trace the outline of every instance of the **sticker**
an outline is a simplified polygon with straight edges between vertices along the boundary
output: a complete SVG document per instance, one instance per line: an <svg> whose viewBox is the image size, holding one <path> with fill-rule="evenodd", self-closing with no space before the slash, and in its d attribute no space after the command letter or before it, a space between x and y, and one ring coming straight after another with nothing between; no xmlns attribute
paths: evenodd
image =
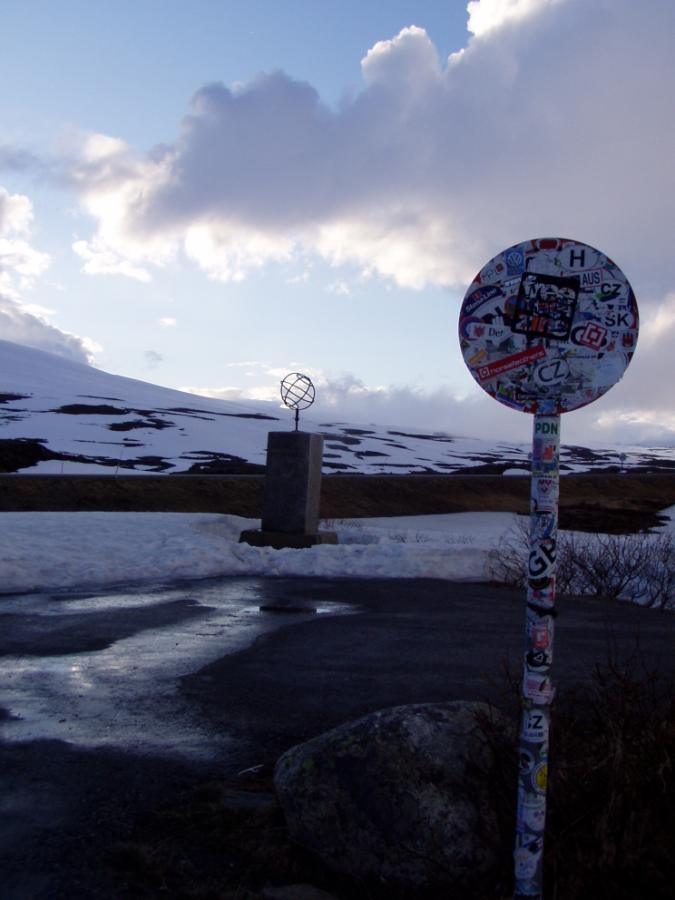
<svg viewBox="0 0 675 900"><path fill-rule="evenodd" d="M535 791L541 794L545 794L547 789L548 767L547 762L543 762L537 765L532 774L532 785Z"/></svg>
<svg viewBox="0 0 675 900"><path fill-rule="evenodd" d="M530 879L534 877L543 855L543 839L541 836L526 833L518 835L517 847L514 854L514 871L516 879Z"/></svg>
<svg viewBox="0 0 675 900"><path fill-rule="evenodd" d="M531 897L535 900L541 897L541 884L535 879L518 879L517 884L517 895L520 897Z"/></svg>
<svg viewBox="0 0 675 900"><path fill-rule="evenodd" d="M530 517L530 541L535 540L543 540L551 537L556 530L557 522L557 518L554 510L541 510L537 509Z"/></svg>
<svg viewBox="0 0 675 900"><path fill-rule="evenodd" d="M539 497L546 497L557 493L558 487L558 483L557 479L547 478L539 478L535 480L535 490Z"/></svg>
<svg viewBox="0 0 675 900"><path fill-rule="evenodd" d="M557 415L559 406L559 400L555 397L541 397L537 399L536 404L531 411L534 412L538 412L544 415L550 416Z"/></svg>
<svg viewBox="0 0 675 900"><path fill-rule="evenodd" d="M549 728L549 723L548 710L544 709L533 709L525 711L523 721L522 738L531 743L543 743L548 740Z"/></svg>
<svg viewBox="0 0 675 900"><path fill-rule="evenodd" d="M585 291L592 290L599 287L602 283L604 279L604 269L591 269L580 273L579 278L580 290Z"/></svg>
<svg viewBox="0 0 675 900"><path fill-rule="evenodd" d="M610 282L606 281L601 284L600 290L595 295L598 301L606 303L613 300L619 299L621 295L623 285L619 282ZM628 319L625 323L628 324Z"/></svg>
<svg viewBox="0 0 675 900"><path fill-rule="evenodd" d="M569 366L565 359L559 358L560 359L548 360L540 364L534 369L533 374L534 381L541 387L554 387L563 383L569 378L570 372Z"/></svg>
<svg viewBox="0 0 675 900"><path fill-rule="evenodd" d="M596 322L589 322L586 326L575 329L572 335L572 340L582 346L589 347L597 351L606 343L607 329Z"/></svg>
<svg viewBox="0 0 675 900"><path fill-rule="evenodd" d="M481 348L475 353L473 357L469 360L472 365L477 365L481 362L487 358L487 351L485 348Z"/></svg>
<svg viewBox="0 0 675 900"><path fill-rule="evenodd" d="M526 749L521 749L519 756L519 770L520 774L526 776L531 774L534 769L535 763L535 759L532 753Z"/></svg>
<svg viewBox="0 0 675 900"><path fill-rule="evenodd" d="M536 487L533 486L532 492L531 511L531 515L537 515L543 513L548 513L556 516L556 527L557 525L558 501L557 493L553 496L542 496L537 494Z"/></svg>
<svg viewBox="0 0 675 900"><path fill-rule="evenodd" d="M531 619L530 616L531 610L528 608L527 631L527 635L530 646L536 650L545 650L551 645L553 636L553 623L551 617Z"/></svg>
<svg viewBox="0 0 675 900"><path fill-rule="evenodd" d="M538 419L535 423L535 434L540 435L546 435L557 436L559 433L559 424L557 420L551 421L544 419Z"/></svg>
<svg viewBox="0 0 675 900"><path fill-rule="evenodd" d="M546 810L545 806L540 807L536 806L525 805L523 808L523 823L524 827L531 831L538 832L543 832L545 828L546 814Z"/></svg>
<svg viewBox="0 0 675 900"><path fill-rule="evenodd" d="M529 585L530 589L528 596L529 608L533 613L539 616L548 616L554 614L549 607L553 607L555 599L555 577L541 579L530 579ZM538 585L540 581L545 581L544 585L540 587L532 587L534 581ZM542 606L547 608L542 610Z"/></svg>
<svg viewBox="0 0 675 900"><path fill-rule="evenodd" d="M539 337L564 341L569 338L574 318L579 290L579 281L577 277L550 275L529 271L522 275L516 306L511 325L512 330L531 339Z"/></svg>
<svg viewBox="0 0 675 900"><path fill-rule="evenodd" d="M504 327L497 327L490 325L488 325L486 337L488 341L499 342L505 338L508 338L510 332Z"/></svg>
<svg viewBox="0 0 675 900"><path fill-rule="evenodd" d="M534 592L543 592L550 588L552 584L552 578L548 576L545 576L540 578L536 577L528 579L528 585L532 590Z"/></svg>
<svg viewBox="0 0 675 900"><path fill-rule="evenodd" d="M546 464L557 461L556 447L555 443L542 438L535 438L533 442L533 458L532 462L534 466L542 462Z"/></svg>
<svg viewBox="0 0 675 900"><path fill-rule="evenodd" d="M504 294L500 287L493 285L482 286L472 292L465 299L462 308L462 316L472 316L476 311L480 307L497 298L503 298ZM492 274L497 277L498 273L495 272Z"/></svg>
<svg viewBox="0 0 675 900"><path fill-rule="evenodd" d="M528 670L542 671L549 668L552 663L552 654L550 650L542 648L528 650L525 655L525 663Z"/></svg>
<svg viewBox="0 0 675 900"><path fill-rule="evenodd" d="M526 792L519 784L518 798L517 831L520 833L528 832L542 833L545 827L546 809L546 797L538 793L532 793Z"/></svg>
<svg viewBox="0 0 675 900"><path fill-rule="evenodd" d="M477 338L481 338L485 335L486 327L485 323L479 318L470 316L461 320L460 325L460 336L469 341Z"/></svg>
<svg viewBox="0 0 675 900"><path fill-rule="evenodd" d="M535 513L542 511L557 512L559 493L559 482L557 478L533 476L532 481L532 512Z"/></svg>
<svg viewBox="0 0 675 900"><path fill-rule="evenodd" d="M528 572L530 577L536 579L540 578L551 573L555 564L556 557L557 543L554 538L547 538L536 542L535 548L530 551L528 566Z"/></svg>
<svg viewBox="0 0 675 900"><path fill-rule="evenodd" d="M558 470L558 455L556 443L552 441L547 437L534 437L533 442L532 471L533 475L550 475Z"/></svg>
<svg viewBox="0 0 675 900"><path fill-rule="evenodd" d="M481 381L485 381L493 379L498 376L516 369L521 369L525 366L535 361L545 358L546 351L542 343L518 353L503 357L500 361L477 367L478 376Z"/></svg>
<svg viewBox="0 0 675 900"><path fill-rule="evenodd" d="M504 253L504 258L508 275L519 275L524 271L525 265L525 257L524 250L519 246L514 246Z"/></svg>
<svg viewBox="0 0 675 900"><path fill-rule="evenodd" d="M523 696L527 699L539 704L547 705L552 702L555 692L551 679L545 674L537 672L525 671L523 681Z"/></svg>

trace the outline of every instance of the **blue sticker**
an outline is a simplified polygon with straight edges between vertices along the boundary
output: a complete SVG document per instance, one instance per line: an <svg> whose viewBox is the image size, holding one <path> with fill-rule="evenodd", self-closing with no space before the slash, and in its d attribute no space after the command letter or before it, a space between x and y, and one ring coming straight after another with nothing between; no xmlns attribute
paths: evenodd
<svg viewBox="0 0 675 900"><path fill-rule="evenodd" d="M525 269L525 256L522 247L513 247L504 254L504 257L507 268L507 273L509 276L522 274Z"/></svg>
<svg viewBox="0 0 675 900"><path fill-rule="evenodd" d="M503 297L503 291L498 287L494 285L486 285L478 288L467 298L463 305L462 312L463 316L470 316L481 306L485 303L496 298Z"/></svg>

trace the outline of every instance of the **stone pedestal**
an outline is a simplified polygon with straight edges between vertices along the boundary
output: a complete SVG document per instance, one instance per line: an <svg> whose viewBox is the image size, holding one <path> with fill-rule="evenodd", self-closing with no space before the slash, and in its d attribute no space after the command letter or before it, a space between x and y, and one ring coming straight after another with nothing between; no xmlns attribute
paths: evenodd
<svg viewBox="0 0 675 900"><path fill-rule="evenodd" d="M246 542L255 546L270 546L280 549L286 547L303 548L322 543L337 543L337 537L333 532L318 532L323 444L322 435L296 432L270 432L268 436L267 461L261 527L260 531L243 531L239 542Z"/></svg>

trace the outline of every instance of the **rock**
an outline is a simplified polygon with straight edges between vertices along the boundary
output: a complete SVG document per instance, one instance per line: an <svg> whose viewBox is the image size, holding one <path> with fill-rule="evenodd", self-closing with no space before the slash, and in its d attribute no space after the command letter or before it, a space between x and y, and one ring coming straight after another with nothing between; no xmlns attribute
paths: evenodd
<svg viewBox="0 0 675 900"><path fill-rule="evenodd" d="M511 725L488 704L459 702L402 706L377 712L341 726L286 752L278 761L274 773L275 786L292 839L316 853L330 867L358 878L371 879L407 890L449 888L462 897L489 896L496 866L499 836L496 815L491 805L486 774L494 756L475 719L478 713L491 717L506 734Z"/></svg>

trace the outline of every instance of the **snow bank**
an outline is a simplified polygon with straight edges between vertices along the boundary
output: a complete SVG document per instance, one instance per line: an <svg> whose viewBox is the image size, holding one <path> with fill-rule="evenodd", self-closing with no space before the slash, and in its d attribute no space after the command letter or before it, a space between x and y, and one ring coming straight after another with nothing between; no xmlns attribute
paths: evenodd
<svg viewBox="0 0 675 900"><path fill-rule="evenodd" d="M237 543L242 529L260 527L257 521L234 516L206 514L98 512L3 513L4 543L0 569L0 593L102 587L232 575L428 578L468 581L485 580L487 553L519 517L509 513L466 513L454 515L352 520L326 523L337 532L341 543L300 550L259 548Z"/></svg>

